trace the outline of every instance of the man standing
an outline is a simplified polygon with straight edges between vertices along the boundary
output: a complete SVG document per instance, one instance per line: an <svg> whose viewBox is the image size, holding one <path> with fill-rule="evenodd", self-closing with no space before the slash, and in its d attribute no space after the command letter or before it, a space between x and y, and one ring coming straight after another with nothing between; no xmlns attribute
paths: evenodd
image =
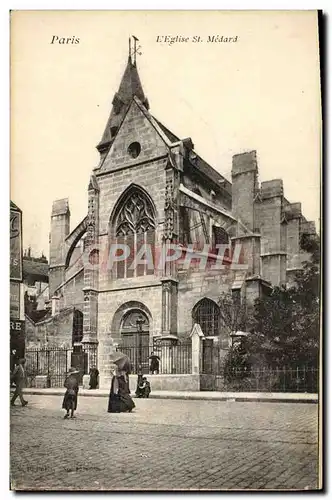
<svg viewBox="0 0 332 500"><path fill-rule="evenodd" d="M19 397L21 402L22 407L27 405L29 403L28 402L24 400L23 394L23 390L25 383L25 370L24 372L25 359L20 359L17 366L16 366L12 375L12 379L16 386L16 388L13 396L11 400L11 405L14 407L16 398Z"/></svg>
<svg viewBox="0 0 332 500"><path fill-rule="evenodd" d="M90 370L90 382L89 380L90 389L96 389L98 385L98 382L99 372L96 366L92 366L92 367Z"/></svg>

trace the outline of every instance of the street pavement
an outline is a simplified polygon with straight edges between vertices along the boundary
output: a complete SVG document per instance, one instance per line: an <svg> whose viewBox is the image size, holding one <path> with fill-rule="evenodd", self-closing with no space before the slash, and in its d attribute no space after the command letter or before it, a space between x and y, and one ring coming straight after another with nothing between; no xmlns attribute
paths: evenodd
<svg viewBox="0 0 332 500"><path fill-rule="evenodd" d="M28 407L22 408L19 404L11 409L11 488L18 490L180 490L274 489L309 490L318 489L318 405L286 403L143 399L135 400L136 408L131 414L107 414L107 398L79 397L77 419L64 421L61 396L28 395Z"/></svg>

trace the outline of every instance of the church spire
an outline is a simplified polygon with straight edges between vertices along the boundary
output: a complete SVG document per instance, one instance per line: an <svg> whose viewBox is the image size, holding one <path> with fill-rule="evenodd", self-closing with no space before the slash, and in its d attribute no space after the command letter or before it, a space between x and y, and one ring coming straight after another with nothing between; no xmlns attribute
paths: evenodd
<svg viewBox="0 0 332 500"><path fill-rule="evenodd" d="M131 38L129 38L129 53L127 65L122 78L118 91L114 96L112 103L112 109L105 129L101 140L97 147L98 151L102 154L106 151L111 143L134 96L138 97L145 107L149 109L148 101L144 94L144 93L136 65L136 55L141 53L139 51L140 47L137 47L137 38L133 36L133 48Z"/></svg>

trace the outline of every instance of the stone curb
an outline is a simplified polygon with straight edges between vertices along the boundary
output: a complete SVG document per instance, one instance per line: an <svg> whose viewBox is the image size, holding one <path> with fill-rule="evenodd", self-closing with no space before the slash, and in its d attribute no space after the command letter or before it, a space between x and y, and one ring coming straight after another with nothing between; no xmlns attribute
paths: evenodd
<svg viewBox="0 0 332 500"><path fill-rule="evenodd" d="M213 392L214 393L197 392L197 394L189 392L188 394L181 392L156 391L151 393L150 399L164 399L187 400L202 400L217 401L240 402L268 402L291 403L306 403L317 404L319 399L317 394L300 394L280 393L280 396L275 393L271 394L253 393L246 393L232 394ZM40 389L26 388L23 393L35 395L63 396L65 390L61 389ZM79 393L79 397L108 397L110 391L102 390L91 391L82 389ZM136 398L136 397L133 393L131 397Z"/></svg>

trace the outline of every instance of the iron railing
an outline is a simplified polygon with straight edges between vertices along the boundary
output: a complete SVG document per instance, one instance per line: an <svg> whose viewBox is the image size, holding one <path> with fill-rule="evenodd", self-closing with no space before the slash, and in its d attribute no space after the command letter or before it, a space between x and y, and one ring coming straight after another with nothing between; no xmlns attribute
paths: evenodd
<svg viewBox="0 0 332 500"><path fill-rule="evenodd" d="M27 349L25 352L26 366L25 364L26 381L27 387L35 387L36 383L36 376L40 375L47 376L47 383L48 387L62 387L70 366L75 366L80 372L80 383L82 380L83 375L88 373L92 365L97 366L97 347L93 346L81 346L78 348L43 348Z"/></svg>
<svg viewBox="0 0 332 500"><path fill-rule="evenodd" d="M315 364L298 365L295 363L291 365L277 366L259 366L255 365L238 367L224 365L228 350L219 346L213 345L213 340L205 339L203 343L202 368L202 390L232 391L245 392L284 392L317 393L319 386L319 370Z"/></svg>
<svg viewBox="0 0 332 500"><path fill-rule="evenodd" d="M310 366L292 367L282 366L284 367L253 367L248 369L242 368L237 368L227 369L218 374L212 373L203 375L203 384L202 388L205 390L211 390L235 392L290 392L295 393L318 393L319 385L319 369Z"/></svg>
<svg viewBox="0 0 332 500"><path fill-rule="evenodd" d="M191 342L185 341L187 342L179 342L174 345L169 345L159 344L156 342L150 345L118 345L117 350L122 352L129 357L133 374L137 374L140 370L145 374L154 372L157 374L190 374L192 371L192 359ZM157 357L157 362L153 365L151 356L152 354Z"/></svg>

